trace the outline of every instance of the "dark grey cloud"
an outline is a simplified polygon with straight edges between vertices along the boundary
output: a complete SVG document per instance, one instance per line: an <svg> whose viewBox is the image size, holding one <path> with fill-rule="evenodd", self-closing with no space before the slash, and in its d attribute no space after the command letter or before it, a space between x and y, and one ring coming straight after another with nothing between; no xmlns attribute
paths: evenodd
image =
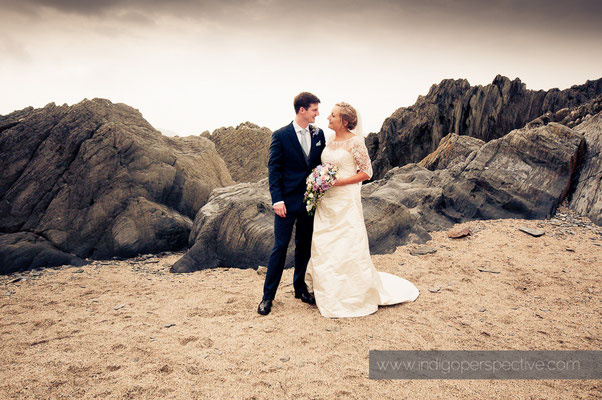
<svg viewBox="0 0 602 400"><path fill-rule="evenodd" d="M91 14L95 14L102 13L114 7L124 3L122 0L97 0L89 1L67 0L21 0L18 2L30 8L39 7L48 7L59 11L68 13Z"/></svg>
<svg viewBox="0 0 602 400"><path fill-rule="evenodd" d="M516 21L524 24L535 23L547 23L552 25L566 21L577 24L584 24L600 28L600 19L602 15L602 2L595 0L556 1L552 0L510 0L487 2L472 0L466 0L455 2L449 2L448 8L453 8L457 11L467 15L488 16L496 19L484 20L483 23L500 24L512 24Z"/></svg>
<svg viewBox="0 0 602 400"><path fill-rule="evenodd" d="M565 1L543 0L502 0L494 1L472 0L220 0L91 0L0 0L2 7L33 17L41 15L43 10L51 9L60 13L101 18L119 18L125 14L136 15L141 21L145 18L150 21L164 15L187 19L206 19L226 24L238 24L241 20L250 25L281 24L305 20L312 24L338 24L347 21L371 26L388 25L394 28L396 24L403 25L443 26L447 27L473 25L497 27L519 27L523 30L545 29L551 31L602 32L602 0L579 0Z"/></svg>
<svg viewBox="0 0 602 400"><path fill-rule="evenodd" d="M78 0L0 0L0 5L31 12L35 7L47 7L61 12L88 15L105 15L117 10L136 10L140 12L155 12L192 15L225 10L247 9L251 8L264 11L268 14L285 10L304 10L303 14L296 16L310 18L320 13L329 12L334 16L338 13L342 14L381 9L386 12L394 10L416 12L426 11L440 14L471 15L498 14L505 17L520 16L527 16L531 18L560 19L568 17L586 20L598 20L602 15L602 2L598 0L579 0L565 1L543 0L502 0L494 1L472 0L220 0L94 0L90 1Z"/></svg>
<svg viewBox="0 0 602 400"><path fill-rule="evenodd" d="M40 9L50 9L67 14L76 14L93 17L105 17L124 12L135 11L140 13L191 16L206 15L228 9L232 7L244 7L248 5L260 5L262 0L225 0L221 1L203 0L94 0L87 1L83 0L0 0L0 5L8 7L13 10L26 14L32 14L37 15Z"/></svg>

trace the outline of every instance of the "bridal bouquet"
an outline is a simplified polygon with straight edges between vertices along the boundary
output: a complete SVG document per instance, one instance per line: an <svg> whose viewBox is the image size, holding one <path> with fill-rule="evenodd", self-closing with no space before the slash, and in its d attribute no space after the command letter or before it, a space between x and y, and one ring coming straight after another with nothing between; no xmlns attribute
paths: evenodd
<svg viewBox="0 0 602 400"><path fill-rule="evenodd" d="M307 178L306 181L307 185L304 200L308 214L309 216L314 215L316 209L321 199L327 190L335 183L338 170L337 166L328 162L317 166Z"/></svg>

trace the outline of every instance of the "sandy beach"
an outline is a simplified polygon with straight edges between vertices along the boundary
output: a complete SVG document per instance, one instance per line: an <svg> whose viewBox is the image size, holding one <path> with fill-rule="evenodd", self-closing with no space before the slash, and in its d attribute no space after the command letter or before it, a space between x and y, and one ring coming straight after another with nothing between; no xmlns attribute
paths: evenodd
<svg viewBox="0 0 602 400"><path fill-rule="evenodd" d="M602 382L590 380L371 380L368 376L368 350L599 350L602 346L601 312L602 252L602 229L562 208L551 220L491 220L464 223L473 233L462 239L450 239L446 232L433 232L429 246L437 250L432 254L411 256L415 243L400 247L392 254L372 256L377 269L410 279L422 292L415 302L380 308L376 314L356 319L326 319L313 307L293 298L292 270L286 270L270 316L262 317L255 312L262 295L263 276L255 270L219 269L172 275L167 270L184 253L174 253L117 261L94 261L83 267L65 267L0 276L0 399L172 399L228 398L247 399L281 398L304 399L373 398L395 399L404 398L447 399L453 398L594 399L602 397ZM536 238L517 229L523 226L543 230L546 234Z"/></svg>

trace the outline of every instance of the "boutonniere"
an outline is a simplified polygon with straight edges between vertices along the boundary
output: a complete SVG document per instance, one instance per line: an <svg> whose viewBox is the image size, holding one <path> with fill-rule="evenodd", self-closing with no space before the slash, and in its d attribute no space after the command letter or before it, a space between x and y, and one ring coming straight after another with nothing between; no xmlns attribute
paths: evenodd
<svg viewBox="0 0 602 400"><path fill-rule="evenodd" d="M317 127L313 125L309 125L308 127L310 134L311 132L312 137L316 137L318 133L318 129Z"/></svg>
<svg viewBox="0 0 602 400"><path fill-rule="evenodd" d="M321 141L319 141L316 143L316 147L322 146L321 145Z"/></svg>

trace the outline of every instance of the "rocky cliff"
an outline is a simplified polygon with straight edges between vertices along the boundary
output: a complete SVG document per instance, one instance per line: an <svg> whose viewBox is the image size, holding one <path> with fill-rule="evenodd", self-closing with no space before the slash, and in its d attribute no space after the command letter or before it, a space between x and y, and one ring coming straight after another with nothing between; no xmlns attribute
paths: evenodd
<svg viewBox="0 0 602 400"><path fill-rule="evenodd" d="M566 197L585 149L585 142L581 133L556 123L515 130L501 138L485 143L475 139L467 147L465 142L451 137L447 144L443 144L433 171L413 163L392 169L383 178L362 187L362 200L371 253L391 252L397 246L408 241L421 242L429 239L429 232L447 228L454 223L474 219L519 218L544 218L552 215L561 201ZM187 254L172 266L172 272L190 272L195 270L222 266L227 267L250 268L267 263L273 240L273 213L270 206L267 179L258 183L238 185L215 190L211 198L196 216Z"/></svg>
<svg viewBox="0 0 602 400"><path fill-rule="evenodd" d="M239 125L235 128L231 127L223 127L216 130L210 135L207 131L201 135L211 140L215 145L217 152L225 162L233 179L237 182L256 182L268 176L268 158L272 132L267 127L260 127L250 122L246 122Z"/></svg>
<svg viewBox="0 0 602 400"><path fill-rule="evenodd" d="M584 136L586 143L586 150L583 161L574 184L574 191L571 195L570 208L583 215L587 215L595 224L602 225L602 112L595 115L584 117L582 122L573 129Z"/></svg>
<svg viewBox="0 0 602 400"><path fill-rule="evenodd" d="M140 253L179 249L186 245L195 214L205 203L214 188L234 184L233 180L211 141L201 137L169 138L162 135L149 124L136 109L102 99L86 100L72 106L50 104L40 109L28 108L0 118L0 268L0 273L40 266L51 266L59 261L90 258L130 257ZM45 258L36 257L36 248L47 253L62 255Z"/></svg>
<svg viewBox="0 0 602 400"><path fill-rule="evenodd" d="M484 86L471 86L466 79L453 80L448 78L437 85L433 85L426 96L420 96L413 106L398 109L384 121L380 132L370 134L366 140L375 171L374 179L382 178L387 171L394 167L413 162L418 162L437 148L442 138L452 132L477 138L486 142L501 137L514 129L522 128L527 123L547 113L554 113L565 108L573 108L589 102L602 94L602 79L595 80L563 90L556 89L535 91L529 90L518 78L512 81L505 77L497 75L491 84Z"/></svg>

